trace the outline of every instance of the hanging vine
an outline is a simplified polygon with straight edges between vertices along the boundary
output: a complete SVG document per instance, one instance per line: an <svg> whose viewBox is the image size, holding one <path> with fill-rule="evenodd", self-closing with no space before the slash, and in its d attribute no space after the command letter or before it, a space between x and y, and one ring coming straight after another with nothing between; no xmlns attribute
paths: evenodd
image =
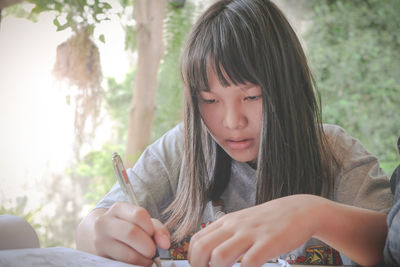
<svg viewBox="0 0 400 267"><path fill-rule="evenodd" d="M69 88L69 98L75 109L74 123L75 129L75 140L74 151L78 161L80 158L80 149L82 144L90 142L94 136L94 132L99 122L99 114L101 109L102 97L101 83L103 78L101 68L99 52L97 47L93 40L94 25L104 20L109 20L111 5L101 0L27 0L35 6L30 13L33 15L48 11L57 12L53 22L58 31L64 30L70 28L73 34L70 38L58 46L56 60L53 70L53 74L58 80L66 82ZM105 42L104 35L100 35L99 40Z"/></svg>
<svg viewBox="0 0 400 267"><path fill-rule="evenodd" d="M66 41L60 44L57 48L57 52L56 61L53 70L53 74L60 80L65 80L70 86L70 93L73 97L75 109L75 119L74 123L75 129L75 146L74 148L76 156L79 159L80 146L85 142L89 141L88 138L92 138L98 122L102 99L102 92L101 87L102 75L98 48L91 39L86 28L81 28L71 37ZM91 127L87 127L87 122L90 118Z"/></svg>

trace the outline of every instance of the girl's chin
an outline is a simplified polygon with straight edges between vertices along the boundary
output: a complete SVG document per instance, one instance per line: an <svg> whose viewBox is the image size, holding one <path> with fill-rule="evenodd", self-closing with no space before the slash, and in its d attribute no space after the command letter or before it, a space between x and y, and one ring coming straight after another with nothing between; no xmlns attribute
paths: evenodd
<svg viewBox="0 0 400 267"><path fill-rule="evenodd" d="M247 163L251 166L253 167L253 165L256 166L257 160L257 156L248 155L244 155L247 153L241 153L236 151L234 152L228 151L230 152L227 152L229 156L235 160L235 161Z"/></svg>

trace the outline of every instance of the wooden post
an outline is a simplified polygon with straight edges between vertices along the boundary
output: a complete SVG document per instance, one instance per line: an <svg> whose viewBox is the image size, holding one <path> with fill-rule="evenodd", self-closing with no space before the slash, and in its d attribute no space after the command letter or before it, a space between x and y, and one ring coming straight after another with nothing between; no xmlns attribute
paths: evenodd
<svg viewBox="0 0 400 267"><path fill-rule="evenodd" d="M156 100L157 78L159 66L164 52L164 48L162 36L163 28L163 22L166 12L166 0L137 0L135 4L137 33L137 45L138 59L135 85L129 115L129 123L127 140L124 160L125 166L130 167L135 163L141 153L150 142L156 105L155 100Z"/></svg>

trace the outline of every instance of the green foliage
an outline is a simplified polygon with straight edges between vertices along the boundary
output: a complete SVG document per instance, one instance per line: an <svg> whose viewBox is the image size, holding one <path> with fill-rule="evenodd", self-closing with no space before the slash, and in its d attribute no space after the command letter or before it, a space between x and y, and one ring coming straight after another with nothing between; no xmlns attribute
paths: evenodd
<svg viewBox="0 0 400 267"><path fill-rule="evenodd" d="M185 0L168 0L170 6L176 8L180 8L184 7L185 3Z"/></svg>
<svg viewBox="0 0 400 267"><path fill-rule="evenodd" d="M57 31L66 30L64 29L70 28L75 32L82 28L88 29L89 33L92 34L96 25L102 21L109 20L110 12L112 6L104 0L26 0L30 3L34 5L34 6L30 13L29 17L33 17L43 12L47 12L51 11L55 12L56 16L53 21L53 24L57 27ZM100 35L100 41L105 42L105 38L104 35Z"/></svg>
<svg viewBox="0 0 400 267"><path fill-rule="evenodd" d="M122 142L120 143L125 143L126 139L127 132L129 119L129 112L133 91L135 80L136 68L132 68L126 75L124 81L118 83L115 79L111 77L107 79L107 90L105 90L103 95L106 105L106 109L109 115L111 116L115 123L115 130L117 134L117 138Z"/></svg>
<svg viewBox="0 0 400 267"><path fill-rule="evenodd" d="M117 181L115 175L111 159L112 159L112 153L115 152L119 153L121 155L124 148L123 146L119 145L104 144L102 149L92 151L85 155L84 159L79 163L77 167L73 172L74 174L86 179L90 180L89 188L86 197L95 203L99 201L111 188Z"/></svg>
<svg viewBox="0 0 400 267"><path fill-rule="evenodd" d="M120 3L123 8L123 10L119 13L120 21L121 19L121 24L125 32L125 50L133 52L136 51L137 46L136 39L136 30L133 22L135 18L134 17L135 0L119 0Z"/></svg>
<svg viewBox="0 0 400 267"><path fill-rule="evenodd" d="M24 7L26 6L22 4L16 4L14 5L8 6L8 7L2 10L1 16L5 18L6 17L11 16L19 18L27 18L34 22L37 22L38 20L38 14L33 14L28 10Z"/></svg>
<svg viewBox="0 0 400 267"><path fill-rule="evenodd" d="M132 26L126 26L124 27L125 33L125 50L133 52L136 51L137 46L136 39L136 29Z"/></svg>
<svg viewBox="0 0 400 267"><path fill-rule="evenodd" d="M314 12L313 22L306 37L307 49L311 67L315 75L316 81L321 94L323 111L323 120L328 123L338 124L360 140L371 153L377 155L385 172L390 176L395 166L400 162L396 150L396 142L400 132L400 122L398 118L400 107L400 33L399 29L400 25L400 1L396 0L381 1L377 0L314 0L309 2L310 6Z"/></svg>
<svg viewBox="0 0 400 267"><path fill-rule="evenodd" d="M157 108L152 139L155 140L178 123L183 120L183 87L180 76L179 61L181 50L187 35L193 24L193 17L196 6L187 0L184 7L178 9L168 4L167 15L164 24L164 41L166 45L166 50L160 68L158 77L157 102Z"/></svg>

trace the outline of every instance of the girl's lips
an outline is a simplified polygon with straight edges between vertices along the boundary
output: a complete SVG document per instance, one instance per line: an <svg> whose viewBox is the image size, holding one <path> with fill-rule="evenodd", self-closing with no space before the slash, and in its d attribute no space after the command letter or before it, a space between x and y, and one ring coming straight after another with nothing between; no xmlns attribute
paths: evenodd
<svg viewBox="0 0 400 267"><path fill-rule="evenodd" d="M250 146L252 142L251 139L244 139L236 141L232 140L226 140L226 142L229 148L233 150L241 150L246 149Z"/></svg>

